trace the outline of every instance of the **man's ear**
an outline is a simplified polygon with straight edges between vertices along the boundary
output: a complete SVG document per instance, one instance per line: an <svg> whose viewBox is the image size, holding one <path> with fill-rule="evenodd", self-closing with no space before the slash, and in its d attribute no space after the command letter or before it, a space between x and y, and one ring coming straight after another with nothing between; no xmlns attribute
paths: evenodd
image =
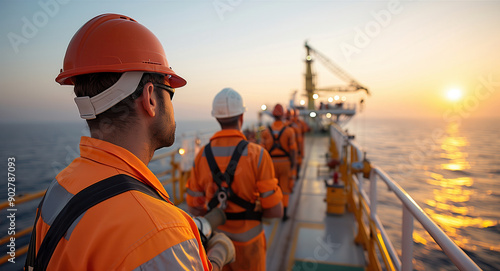
<svg viewBox="0 0 500 271"><path fill-rule="evenodd" d="M156 107L159 105L157 97L154 94L154 87L152 83L148 82L143 88L142 101L141 105L145 111L149 116L154 117L156 113Z"/></svg>

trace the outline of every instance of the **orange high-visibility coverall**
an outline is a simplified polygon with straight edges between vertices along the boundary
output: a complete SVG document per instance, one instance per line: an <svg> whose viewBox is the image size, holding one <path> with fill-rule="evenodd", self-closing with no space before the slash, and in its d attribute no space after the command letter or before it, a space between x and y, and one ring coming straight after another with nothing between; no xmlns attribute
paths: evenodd
<svg viewBox="0 0 500 271"><path fill-rule="evenodd" d="M292 174L291 162L289 157L273 157L279 155L280 156L285 155L283 151L277 148L270 152L274 166L276 176L283 193L283 206L288 207L289 195L292 194L294 182ZM279 139L280 144L286 152L296 152L297 148L294 129L286 127ZM274 140L268 128L262 131L261 138L261 145L265 147L268 151L272 148ZM271 126L274 135L276 138L281 130L286 125L281 121L279 120L274 122Z"/></svg>
<svg viewBox="0 0 500 271"><path fill-rule="evenodd" d="M286 123L286 125L290 127L294 130L295 134L296 141L297 147L297 154L296 156L297 168L300 168L300 166L304 157L304 152L303 154L304 148L303 136L302 132L303 132L301 124L297 122L294 122L293 119ZM297 174L297 172L294 173Z"/></svg>
<svg viewBox="0 0 500 271"><path fill-rule="evenodd" d="M257 144L249 143L245 149L237 165L232 186L233 192L246 201L254 203L259 199L263 209L273 208L282 200L282 193L274 176L272 161L267 151ZM225 224L218 227L218 231L225 233L233 242L236 252L236 261L225 266L223 270L265 270L266 260L266 245L262 222L255 220L227 220ZM196 156L192 170L187 183L187 204L192 207L206 209L207 204L214 196L218 189L217 185L213 180L203 147ZM217 164L221 172L225 172L236 145L246 137L238 130L221 130L213 135L211 139L211 148ZM245 209L229 201L225 213L236 213L245 211Z"/></svg>
<svg viewBox="0 0 500 271"><path fill-rule="evenodd" d="M92 207L76 220L59 243L48 265L48 270L211 270L212 267L203 248L197 227L189 215L171 203L156 199L141 192L132 190L115 196ZM78 192L99 181L118 174L127 174L156 189L168 201L168 195L160 182L144 163L127 150L108 142L82 136L80 144L80 157L76 158L71 164L58 174L48 189L41 210L41 215L36 226L36 247L37 253L45 235L58 214L67 202Z"/></svg>
<svg viewBox="0 0 500 271"><path fill-rule="evenodd" d="M300 155L302 158L303 159L305 155L305 133L310 131L311 130L309 126L304 120L300 118L296 115L295 117L294 115L293 121L298 124L298 125L301 129L302 139L302 145L299 147L301 148L299 152L300 152Z"/></svg>
<svg viewBox="0 0 500 271"><path fill-rule="evenodd" d="M300 125L302 129L302 134L304 135L307 131L308 133L311 129L307 123L308 122L306 122L302 119L296 116L294 118L294 122L300 123L298 124Z"/></svg>

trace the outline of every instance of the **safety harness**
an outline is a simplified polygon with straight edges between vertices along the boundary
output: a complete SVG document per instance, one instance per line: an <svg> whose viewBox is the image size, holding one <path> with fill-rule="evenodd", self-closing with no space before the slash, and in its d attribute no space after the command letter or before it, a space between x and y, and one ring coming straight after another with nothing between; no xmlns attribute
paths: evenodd
<svg viewBox="0 0 500 271"><path fill-rule="evenodd" d="M255 211L256 204L250 202L243 199L234 193L232 189L232 186L237 165L242 154L249 142L245 140L241 140L237 145L231 157L229 164L224 173L221 172L217 164L211 148L211 143L207 143L204 150L206 158L212 174L213 179L217 186L218 190L208 204L209 211L221 204L220 208L224 210L227 205L227 200L245 209L245 212L233 213L225 212L228 220L262 220L262 212L257 212ZM223 180L227 185L227 187L222 186Z"/></svg>
<svg viewBox="0 0 500 271"><path fill-rule="evenodd" d="M290 153L283 148L280 142L280 139L283 133L288 126L284 126L279 132L276 138L275 134L274 136L273 130L270 125L268 128L273 139L273 144L271 148L268 151L271 157L276 157L274 158L283 157L288 157L291 163L291 157ZM285 154L272 154L273 150L276 150L274 149L278 149L284 153Z"/></svg>
<svg viewBox="0 0 500 271"><path fill-rule="evenodd" d="M25 267L25 271L37 270L46 270L53 253L62 237L64 236L69 228L78 217L95 205L110 198L131 190L136 190L146 194L154 198L165 201L158 193L155 189L128 175L120 174L108 178L98 182L86 188L75 195L71 199L60 212L55 219L44 238L39 249L38 255L36 255L36 225L41 213L41 209L45 196L39 204L37 214L30 241Z"/></svg>

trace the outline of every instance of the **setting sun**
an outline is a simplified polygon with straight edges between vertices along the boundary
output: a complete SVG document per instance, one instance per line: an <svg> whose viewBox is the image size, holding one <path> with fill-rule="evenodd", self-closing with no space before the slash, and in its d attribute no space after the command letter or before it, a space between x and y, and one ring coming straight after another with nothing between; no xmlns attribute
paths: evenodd
<svg viewBox="0 0 500 271"><path fill-rule="evenodd" d="M458 101L462 96L462 91L459 89L455 88L447 91L446 96L448 100L453 101Z"/></svg>

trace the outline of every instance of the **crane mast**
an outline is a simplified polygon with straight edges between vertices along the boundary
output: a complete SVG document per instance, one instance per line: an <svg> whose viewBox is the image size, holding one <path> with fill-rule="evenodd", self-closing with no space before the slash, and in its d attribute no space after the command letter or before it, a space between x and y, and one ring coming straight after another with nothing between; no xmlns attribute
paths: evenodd
<svg viewBox="0 0 500 271"><path fill-rule="evenodd" d="M307 108L310 110L314 110L314 103L313 94L318 91L350 92L365 91L370 96L369 90L361 84L336 64L321 53L310 46L305 41L306 55L306 65L305 84L305 88L308 100L308 104ZM347 82L349 86L340 86L325 88L317 89L315 85L315 76L312 71L312 65L313 61L312 54L318 59L331 71L341 79Z"/></svg>
<svg viewBox="0 0 500 271"><path fill-rule="evenodd" d="M314 101L313 96L315 88L314 77L314 75L312 71L312 64L313 60L310 54L311 49L308 45L307 47L307 42L305 43L307 52L306 57L306 64L305 85L305 89L307 94L308 102L308 107L306 107L310 110L314 110Z"/></svg>

